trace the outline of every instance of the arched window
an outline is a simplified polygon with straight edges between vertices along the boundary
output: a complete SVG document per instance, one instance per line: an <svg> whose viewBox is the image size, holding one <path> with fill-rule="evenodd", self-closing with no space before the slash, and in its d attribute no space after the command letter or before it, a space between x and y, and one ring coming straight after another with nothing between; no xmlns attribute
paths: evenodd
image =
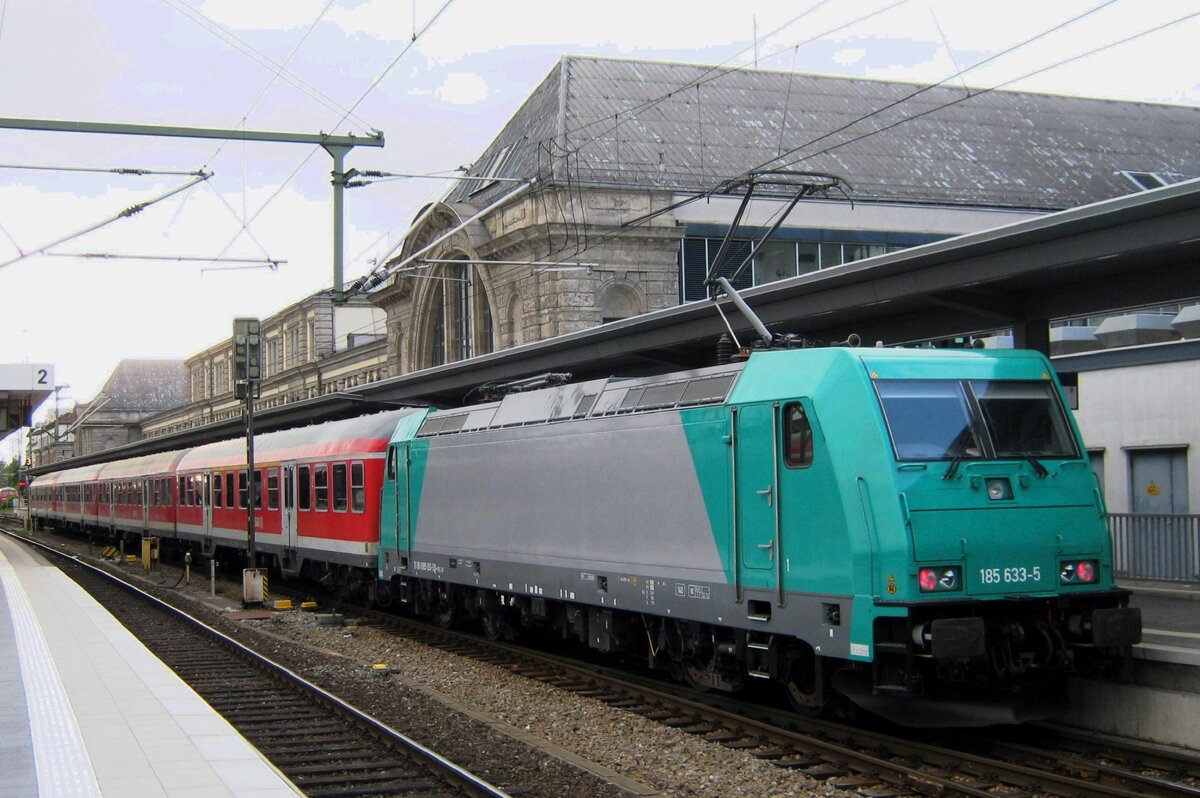
<svg viewBox="0 0 1200 798"><path fill-rule="evenodd" d="M429 292L424 307L427 321L427 365L437 366L494 351L493 316L480 270L464 259L461 263L453 263L432 271L428 277L435 283Z"/></svg>
<svg viewBox="0 0 1200 798"><path fill-rule="evenodd" d="M603 290L599 303L602 324L634 316L640 313L639 303L637 294L631 288L621 285L612 285Z"/></svg>

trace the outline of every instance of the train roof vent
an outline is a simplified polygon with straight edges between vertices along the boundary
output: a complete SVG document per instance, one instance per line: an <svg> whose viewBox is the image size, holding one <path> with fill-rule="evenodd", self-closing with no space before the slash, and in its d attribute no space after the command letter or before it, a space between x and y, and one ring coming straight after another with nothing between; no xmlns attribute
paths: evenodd
<svg viewBox="0 0 1200 798"><path fill-rule="evenodd" d="M459 413L455 414L431 414L418 430L417 437L427 437L461 430L467 421L470 413Z"/></svg>
<svg viewBox="0 0 1200 798"><path fill-rule="evenodd" d="M686 405L710 402L719 402L724 400L728 394L737 375L733 374L724 374L708 377L695 379L690 381L680 400L680 404Z"/></svg>
<svg viewBox="0 0 1200 798"><path fill-rule="evenodd" d="M417 437L425 437L435 435L440 432L445 421L445 417L437 414L430 414L422 424L417 433Z"/></svg>
<svg viewBox="0 0 1200 798"><path fill-rule="evenodd" d="M591 393L582 396L575 410L572 415L572 418L582 418L588 415L595 404L599 394Z"/></svg>

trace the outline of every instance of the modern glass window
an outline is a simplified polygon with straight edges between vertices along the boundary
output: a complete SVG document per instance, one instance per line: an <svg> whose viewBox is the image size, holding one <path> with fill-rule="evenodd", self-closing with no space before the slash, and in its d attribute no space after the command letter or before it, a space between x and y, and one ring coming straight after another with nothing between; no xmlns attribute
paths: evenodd
<svg viewBox="0 0 1200 798"><path fill-rule="evenodd" d="M770 240L761 245L747 268L740 268L758 241L750 239L735 239L730 242L715 269L714 264L721 251L722 238L706 236L686 236L681 243L678 255L681 276L680 295L684 303L709 297L716 288L704 284L709 272L728 278L736 289L740 290L878 255L937 240L941 236L920 236L880 231L868 233L877 242L868 243L804 240ZM894 239L902 237L905 243L878 243L879 239ZM736 281L732 275L740 269ZM812 231L814 236L822 235L819 231Z"/></svg>
<svg viewBox="0 0 1200 798"><path fill-rule="evenodd" d="M347 466L343 463L333 464L333 507L335 511L346 511L348 502L347 483Z"/></svg>
<svg viewBox="0 0 1200 798"><path fill-rule="evenodd" d="M256 469L253 474L254 508L261 509L263 505L263 474L262 470Z"/></svg>
<svg viewBox="0 0 1200 798"><path fill-rule="evenodd" d="M297 487L298 495L298 506L300 510L309 510L311 506L311 491L310 474L311 470L308 465L298 467Z"/></svg>
<svg viewBox="0 0 1200 798"><path fill-rule="evenodd" d="M313 479L315 504L315 510L320 511L324 511L328 510L328 477L327 466L323 464L319 464L314 467Z"/></svg>
<svg viewBox="0 0 1200 798"><path fill-rule="evenodd" d="M234 472L226 472L225 477L225 485L226 507L232 509L235 507L234 474Z"/></svg>
<svg viewBox="0 0 1200 798"><path fill-rule="evenodd" d="M219 507L223 506L223 475L219 473L213 475L213 507Z"/></svg>
<svg viewBox="0 0 1200 798"><path fill-rule="evenodd" d="M267 509L276 511L279 507L279 478L278 469L273 468L268 470L267 475Z"/></svg>
<svg viewBox="0 0 1200 798"><path fill-rule="evenodd" d="M351 499L353 512L357 513L361 513L365 511L365 477L364 464L360 462L351 463Z"/></svg>
<svg viewBox="0 0 1200 798"><path fill-rule="evenodd" d="M248 478L246 470L238 471L238 509L247 509L248 505Z"/></svg>
<svg viewBox="0 0 1200 798"><path fill-rule="evenodd" d="M798 272L797 249L795 242L767 242L760 247L753 260L753 274L755 286L766 283L797 276Z"/></svg>

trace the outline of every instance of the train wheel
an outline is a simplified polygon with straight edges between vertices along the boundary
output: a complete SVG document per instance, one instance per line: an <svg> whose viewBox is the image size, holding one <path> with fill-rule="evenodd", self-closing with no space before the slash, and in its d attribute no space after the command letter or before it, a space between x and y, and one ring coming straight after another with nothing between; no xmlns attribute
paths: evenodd
<svg viewBox="0 0 1200 798"><path fill-rule="evenodd" d="M513 640L515 636L513 628L504 617L504 612L498 608L488 608L483 611L480 616L481 625L485 634L489 640Z"/></svg>
<svg viewBox="0 0 1200 798"><path fill-rule="evenodd" d="M435 624L440 627L445 629L449 629L454 626L457 619L457 606L451 595L444 594L439 596L436 604L433 609L432 617Z"/></svg>
<svg viewBox="0 0 1200 798"><path fill-rule="evenodd" d="M789 703L797 713L810 717L815 717L823 711L825 703L825 692L820 684L819 671L815 655L810 648L793 659L789 665L787 678L784 685Z"/></svg>
<svg viewBox="0 0 1200 798"><path fill-rule="evenodd" d="M694 689L705 691L711 690L716 680L716 661L711 651L704 654L698 652L686 658L682 664L682 674L685 682Z"/></svg>

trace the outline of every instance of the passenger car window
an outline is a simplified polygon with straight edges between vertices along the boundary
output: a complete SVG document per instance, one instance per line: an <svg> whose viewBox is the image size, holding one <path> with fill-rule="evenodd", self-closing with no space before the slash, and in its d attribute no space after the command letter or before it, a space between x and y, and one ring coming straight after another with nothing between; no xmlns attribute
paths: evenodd
<svg viewBox="0 0 1200 798"><path fill-rule="evenodd" d="M361 513L365 511L365 483L364 464L360 462L356 462L351 464L351 476L352 510L357 513Z"/></svg>
<svg viewBox="0 0 1200 798"><path fill-rule="evenodd" d="M327 465L321 464L314 467L314 477L315 509L318 511L324 511L328 510L328 480Z"/></svg>
<svg viewBox="0 0 1200 798"><path fill-rule="evenodd" d="M811 426L804 409L799 403L790 403L783 408L785 428L785 462L789 467L798 468L805 468L811 465L813 461L813 435Z"/></svg>
<svg viewBox="0 0 1200 798"><path fill-rule="evenodd" d="M298 492L298 506L300 510L310 510L310 493L311 489L310 480L310 472L311 470L309 466L300 466L298 469L298 480L297 484Z"/></svg>
<svg viewBox="0 0 1200 798"><path fill-rule="evenodd" d="M333 464L333 502L335 511L345 511L347 508L347 468L344 463Z"/></svg>

